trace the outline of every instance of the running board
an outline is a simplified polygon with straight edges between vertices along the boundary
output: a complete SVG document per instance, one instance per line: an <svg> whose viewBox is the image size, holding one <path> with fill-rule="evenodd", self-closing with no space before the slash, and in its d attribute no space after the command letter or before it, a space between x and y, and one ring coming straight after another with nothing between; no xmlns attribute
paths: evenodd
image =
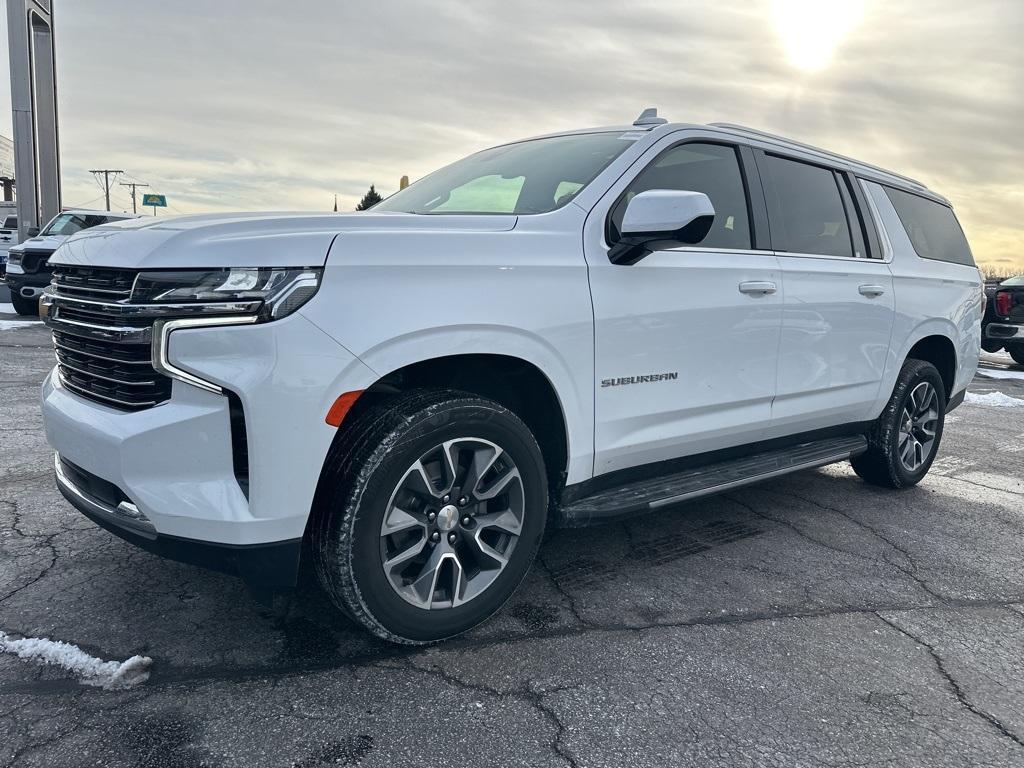
<svg viewBox="0 0 1024 768"><path fill-rule="evenodd" d="M868 440L863 436L824 439L702 466L657 478L633 482L584 497L561 508L562 524L567 527L579 527L649 512L659 508L806 469L810 469L845 460L866 450Z"/></svg>

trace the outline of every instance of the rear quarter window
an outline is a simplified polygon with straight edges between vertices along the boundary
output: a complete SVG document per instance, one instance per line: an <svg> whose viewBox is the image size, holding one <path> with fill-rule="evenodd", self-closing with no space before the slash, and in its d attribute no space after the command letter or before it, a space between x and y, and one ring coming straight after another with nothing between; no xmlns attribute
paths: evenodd
<svg viewBox="0 0 1024 768"><path fill-rule="evenodd" d="M893 205L908 236L917 254L923 258L970 266L975 264L968 242L951 208L941 203L910 193L890 187L883 187Z"/></svg>

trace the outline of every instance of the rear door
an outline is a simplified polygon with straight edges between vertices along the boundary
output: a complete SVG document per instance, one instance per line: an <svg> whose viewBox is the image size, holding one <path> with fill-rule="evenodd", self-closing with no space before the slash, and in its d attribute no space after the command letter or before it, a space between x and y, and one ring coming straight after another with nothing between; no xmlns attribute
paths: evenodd
<svg viewBox="0 0 1024 768"><path fill-rule="evenodd" d="M685 139L677 132L658 141L589 213L583 236L595 316L595 474L755 441L769 425L781 325L782 287L778 261L768 248L766 214L751 150L703 138ZM713 227L701 245L659 249L629 267L610 263L608 252L629 199L650 188L705 192L716 209Z"/></svg>
<svg viewBox="0 0 1024 768"><path fill-rule="evenodd" d="M848 173L796 157L758 151L757 158L763 181L770 219L772 243L782 271L785 290L776 397L772 410L774 433L789 434L866 420L877 396L885 369L894 319L893 278L870 219L863 193Z"/></svg>

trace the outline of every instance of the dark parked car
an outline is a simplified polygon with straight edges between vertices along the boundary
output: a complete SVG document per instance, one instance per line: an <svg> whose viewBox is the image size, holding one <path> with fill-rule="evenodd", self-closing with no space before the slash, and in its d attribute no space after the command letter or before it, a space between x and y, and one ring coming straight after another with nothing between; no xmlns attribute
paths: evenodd
<svg viewBox="0 0 1024 768"><path fill-rule="evenodd" d="M988 299L986 310L982 323L982 346L986 352L995 352L1004 348L1018 365L1024 365L1024 274L1003 281L993 287L986 283L986 292Z"/></svg>
<svg viewBox="0 0 1024 768"><path fill-rule="evenodd" d="M67 210L58 214L36 235L9 249L7 267L5 279L10 289L11 301L17 313L25 316L37 313L39 296L50 283L52 271L48 265L49 256L69 237L79 231L110 222L135 217L131 214L103 211L81 210Z"/></svg>

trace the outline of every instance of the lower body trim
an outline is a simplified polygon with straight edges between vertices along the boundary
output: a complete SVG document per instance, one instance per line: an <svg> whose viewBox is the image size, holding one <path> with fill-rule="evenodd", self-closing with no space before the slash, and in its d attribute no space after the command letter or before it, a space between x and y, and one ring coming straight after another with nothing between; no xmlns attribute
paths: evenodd
<svg viewBox="0 0 1024 768"><path fill-rule="evenodd" d="M140 548L166 558L216 571L240 576L249 587L259 592L291 589L296 585L302 545L302 538L283 541L248 545L234 545L189 539L157 533L151 522L145 519L130 502L123 502L115 508L93 496L74 482L64 470L58 454L55 461L58 489L70 503L84 515L104 529ZM141 517L132 517L133 512Z"/></svg>

